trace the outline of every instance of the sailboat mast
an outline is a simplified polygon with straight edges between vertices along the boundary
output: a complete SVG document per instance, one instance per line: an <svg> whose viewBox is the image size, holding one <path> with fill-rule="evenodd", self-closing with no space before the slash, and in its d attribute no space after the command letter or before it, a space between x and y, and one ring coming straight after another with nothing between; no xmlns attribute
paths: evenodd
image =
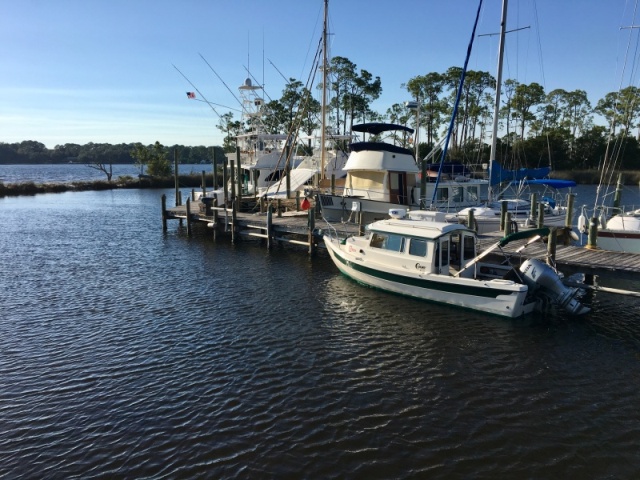
<svg viewBox="0 0 640 480"><path fill-rule="evenodd" d="M327 39L328 0L324 0L324 12L323 35L323 57L322 80L323 84L322 93L321 116L321 179L325 179L326 148L325 144L326 140L326 114L327 92L327 74L328 70Z"/></svg>
<svg viewBox="0 0 640 480"><path fill-rule="evenodd" d="M507 16L507 8L508 0L503 0L502 5L501 26L500 31L498 55L498 62L496 84L496 91L494 109L494 113L492 129L492 141L490 153L490 158L489 193L489 197L491 197L492 186L491 169L492 163L496 161L496 155L498 131L498 124L500 105L502 77L504 50Z"/></svg>

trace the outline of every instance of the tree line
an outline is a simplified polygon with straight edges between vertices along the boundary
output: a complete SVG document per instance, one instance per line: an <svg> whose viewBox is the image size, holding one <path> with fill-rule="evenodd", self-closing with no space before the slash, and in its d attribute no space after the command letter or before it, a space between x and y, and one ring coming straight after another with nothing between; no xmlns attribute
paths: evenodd
<svg viewBox="0 0 640 480"><path fill-rule="evenodd" d="M640 167L640 150L636 129L640 128L640 90L632 86L610 93L592 105L585 91L557 89L548 92L538 83L525 84L508 78L503 84L499 115L500 133L496 158L505 168L527 168L550 165L556 170L597 169L606 158L616 157L620 169L634 170ZM442 73L434 72L413 77L401 86L419 109L406 102L392 105L383 112L374 111L371 106L382 94L382 80L345 57L332 57L329 64L327 90L332 93L327 109L327 134L348 134L356 122L391 122L419 129L419 157L424 158L445 135L451 119L462 68L451 67ZM173 150L178 151L180 163L210 162L214 154L222 161L224 153L235 152L237 135L252 131L251 119L236 119L231 111L220 116L217 127L224 135L222 147L164 146L158 143L145 146L139 143L110 145L98 143L56 145L52 150L36 140L10 144L0 142L0 163L79 163L99 165L144 162L154 158L162 158L162 166ZM448 161L479 164L488 162L495 93L495 78L489 72L469 70L466 75L452 132ZM308 85L290 78L280 98L265 103L261 109L261 123L270 134L292 134L294 139L317 133L321 127L321 106ZM414 138L404 132L390 139L395 143L413 149ZM298 154L311 154L311 141L296 140ZM597 114L606 125L597 125L594 120Z"/></svg>
<svg viewBox="0 0 640 480"><path fill-rule="evenodd" d="M221 147L193 146L176 145L170 146L165 146L158 142L152 145L144 145L140 143L119 144L97 143L89 143L82 145L71 143L56 145L53 149L49 149L41 142L28 140L17 143L0 143L0 164L54 164L69 163L92 164L132 164L141 163L140 157L143 157L142 163L144 163L144 155L155 151L156 156L162 154L173 162L174 151L178 152L179 163L189 164L210 163L214 154L221 158L225 157Z"/></svg>
<svg viewBox="0 0 640 480"><path fill-rule="evenodd" d="M640 152L636 130L640 125L640 90L633 86L609 93L593 105L584 90L555 89L546 93L543 86L535 82L527 84L508 78L503 84L499 114L500 135L496 160L508 168L526 168L550 165L556 170L598 168L606 156L616 156L620 168L632 169L640 167ZM335 57L330 61L328 89L332 93L328 108L327 133L347 134L355 122L391 122L420 129L419 155L422 159L445 135L451 119L462 69L454 66L443 73L434 72L413 77L402 85L412 102L391 105L385 112L374 111L370 106L382 93L381 79L344 57ZM450 160L468 163L483 163L489 161L489 147L495 99L496 80L489 72L471 70L466 73L449 148ZM295 131L310 135L321 127L320 104L305 85L296 79L289 79L280 99L266 102L262 110L266 133L285 134ZM229 153L235 149L235 136L251 131L252 125L229 112L221 116L218 128L224 134L223 149ZM413 148L411 136L403 133L392 139L396 144ZM298 153L309 153L310 145L298 141ZM597 125L594 120L596 115L604 120L605 125Z"/></svg>

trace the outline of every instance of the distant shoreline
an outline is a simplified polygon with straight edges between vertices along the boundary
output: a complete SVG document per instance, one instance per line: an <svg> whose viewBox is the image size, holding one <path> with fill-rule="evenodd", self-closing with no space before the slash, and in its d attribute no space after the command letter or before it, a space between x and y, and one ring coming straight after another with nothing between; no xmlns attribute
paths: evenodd
<svg viewBox="0 0 640 480"><path fill-rule="evenodd" d="M81 181L50 183L38 183L31 181L8 183L0 182L0 197L11 196L27 196L45 193L61 193L71 191L91 191L119 189L171 188L175 186L175 177L158 178L146 176L137 178L130 176L121 176L110 182L103 180ZM202 174L192 174L190 175L179 175L179 183L180 187L201 188ZM205 175L206 185L213 185L213 175L210 173Z"/></svg>

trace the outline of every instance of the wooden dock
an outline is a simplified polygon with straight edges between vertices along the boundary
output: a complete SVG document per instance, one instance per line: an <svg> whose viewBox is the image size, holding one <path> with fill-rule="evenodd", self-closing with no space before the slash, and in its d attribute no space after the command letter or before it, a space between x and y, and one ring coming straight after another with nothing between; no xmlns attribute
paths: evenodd
<svg viewBox="0 0 640 480"><path fill-rule="evenodd" d="M588 249L583 246L579 246L558 242L555 251L555 263L559 270L568 275L576 273L583 273L587 275L596 275L600 277L615 277L619 279L631 279L640 280L640 255L631 253L616 252L599 249ZM528 258L537 258L546 260L549 254L548 243L539 241L530 244L516 254L516 250L522 248L526 241L520 240L511 243L502 248L504 252L516 258L521 255ZM494 244L502 237L499 233L479 236L478 250L482 251Z"/></svg>
<svg viewBox="0 0 640 480"><path fill-rule="evenodd" d="M357 224L335 223L330 225L320 218L319 212L314 209L297 211L293 201L283 202L277 211L260 212L258 206L254 205L254 211L235 212L230 208L210 206L198 201L187 201L185 205L166 208L166 198L163 197L163 228L167 229L167 221L173 219L187 222L187 234L191 234L192 225L196 223L204 224L212 229L212 236L225 235L235 242L243 238L263 239L268 249L277 244L287 243L303 247L311 254L325 248L322 239L322 231L331 231L341 237L357 235L362 226ZM568 245L559 240L555 247L555 264L566 275L577 273L622 279L640 280L640 255L636 254L587 249L581 246ZM517 252L527 241L519 240L502 247L503 252L515 260L519 257L547 259L549 255L548 244L540 241L532 243ZM479 235L478 251L481 252L493 245L501 238L501 233Z"/></svg>

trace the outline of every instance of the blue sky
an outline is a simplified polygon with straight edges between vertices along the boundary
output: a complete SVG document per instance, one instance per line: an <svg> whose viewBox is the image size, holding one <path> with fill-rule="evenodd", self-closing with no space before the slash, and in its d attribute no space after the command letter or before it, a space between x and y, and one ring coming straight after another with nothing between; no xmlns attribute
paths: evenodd
<svg viewBox="0 0 640 480"><path fill-rule="evenodd" d="M306 82L321 33L323 1L315 0L0 0L0 142L40 141L50 148L63 143L155 143L211 146L222 143L216 114L204 103L188 99L185 92L195 90L174 66L212 102L237 109L236 100L199 55L203 56L234 93L247 76L246 67L263 83L270 98L279 98L285 83L279 72ZM347 57L359 67L381 77L383 93L373 106L382 113L392 105L409 99L401 84L415 76L463 65L479 0L400 0L390 1L330 0L331 54ZM557 88L586 90L593 105L607 93L618 89L630 30L619 29L632 24L632 3L623 0L510 0L508 28L531 27L508 35L504 78L541 83L547 92ZM496 73L497 36L476 38L468 68ZM477 34L498 32L501 0L485 0ZM230 109L215 107L221 115Z"/></svg>

